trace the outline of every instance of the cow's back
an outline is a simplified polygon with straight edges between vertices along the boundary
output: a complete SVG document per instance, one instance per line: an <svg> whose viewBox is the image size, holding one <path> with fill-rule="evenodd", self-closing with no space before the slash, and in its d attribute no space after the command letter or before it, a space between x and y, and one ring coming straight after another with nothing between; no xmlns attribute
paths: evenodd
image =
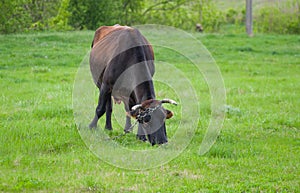
<svg viewBox="0 0 300 193"><path fill-rule="evenodd" d="M151 77L154 73L154 63L153 65L154 56L153 51L151 46L138 30L130 27L118 26L105 26L100 28L95 32L95 36L93 41L91 54L90 57L90 67L94 81L100 89L102 81L108 81L113 83L117 79L120 74L128 68L135 63L146 61L142 65L149 70Z"/></svg>

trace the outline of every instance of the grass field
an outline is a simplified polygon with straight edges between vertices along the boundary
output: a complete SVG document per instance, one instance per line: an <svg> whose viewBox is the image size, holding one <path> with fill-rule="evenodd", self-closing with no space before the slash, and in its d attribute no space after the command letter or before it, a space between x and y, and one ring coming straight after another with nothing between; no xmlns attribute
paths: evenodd
<svg viewBox="0 0 300 193"><path fill-rule="evenodd" d="M208 90L203 88L204 97L201 102L201 121L190 144L182 154L167 164L148 170L134 171L118 168L104 162L87 149L78 132L74 120L72 106L72 96L74 79L81 61L89 50L93 35L92 31L62 33L54 32L0 36L0 92L1 109L0 117L0 192L146 192L299 192L300 182L300 42L300 36L258 35L250 39L245 35L194 34L208 49L216 61L222 73L227 93L227 108L225 122L217 141L207 154L199 156L198 151L210 114ZM165 58L176 66L177 59L170 54L161 51L155 55ZM156 148L135 141L133 134L125 137L143 148ZM157 85L156 92L162 91L165 85ZM120 134L123 128L115 128L114 134ZM172 126L167 128L172 131Z"/></svg>

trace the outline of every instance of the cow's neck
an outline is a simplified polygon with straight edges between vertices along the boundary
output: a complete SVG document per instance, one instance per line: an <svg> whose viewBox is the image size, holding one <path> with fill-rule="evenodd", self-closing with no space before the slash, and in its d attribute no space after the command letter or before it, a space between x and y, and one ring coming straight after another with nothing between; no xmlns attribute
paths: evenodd
<svg viewBox="0 0 300 193"><path fill-rule="evenodd" d="M150 99L155 99L155 93L153 84L152 80L150 81L144 82L143 84L139 85L136 89L135 95L136 99L136 103L139 104L140 104L144 101Z"/></svg>

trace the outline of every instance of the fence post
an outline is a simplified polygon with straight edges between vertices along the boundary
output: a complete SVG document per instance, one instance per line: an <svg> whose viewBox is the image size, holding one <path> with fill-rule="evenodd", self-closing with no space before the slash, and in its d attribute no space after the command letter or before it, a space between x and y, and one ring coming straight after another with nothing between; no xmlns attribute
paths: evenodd
<svg viewBox="0 0 300 193"><path fill-rule="evenodd" d="M247 33L251 38L253 35L253 27L252 12L252 0L246 0L246 29Z"/></svg>

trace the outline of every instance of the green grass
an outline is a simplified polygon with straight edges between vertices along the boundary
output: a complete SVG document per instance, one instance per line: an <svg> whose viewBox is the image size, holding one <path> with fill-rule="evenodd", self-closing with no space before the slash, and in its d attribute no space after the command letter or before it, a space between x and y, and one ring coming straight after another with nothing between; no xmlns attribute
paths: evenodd
<svg viewBox="0 0 300 193"><path fill-rule="evenodd" d="M82 32L54 33L45 33L21 35L0 35L0 88L1 92L0 99L1 110L0 117L0 192L153 192L299 192L300 183L299 175L300 167L300 83L300 36L258 35L252 38L242 35L194 34L209 50L216 61L222 73L227 93L226 119L220 135L211 150L203 156L198 155L199 147L210 118L210 99L205 83L197 88L201 96L201 121L191 143L180 156L168 163L153 169L142 171L133 171L118 168L104 162L87 149L78 132L74 120L72 106L72 98L73 84L78 67L82 59L90 48L93 32L85 31ZM149 144L136 141L133 134L125 137L124 140L118 139L124 146L151 149ZM177 56L163 49L156 53L158 58L162 58L179 67L180 60ZM157 82L156 89L158 96L168 95L164 90L166 86ZM169 135L178 122L178 117L168 121ZM119 135L122 131L121 126L115 123L115 131L109 135ZM194 86L199 82L193 79ZM188 66L184 70L189 71Z"/></svg>

